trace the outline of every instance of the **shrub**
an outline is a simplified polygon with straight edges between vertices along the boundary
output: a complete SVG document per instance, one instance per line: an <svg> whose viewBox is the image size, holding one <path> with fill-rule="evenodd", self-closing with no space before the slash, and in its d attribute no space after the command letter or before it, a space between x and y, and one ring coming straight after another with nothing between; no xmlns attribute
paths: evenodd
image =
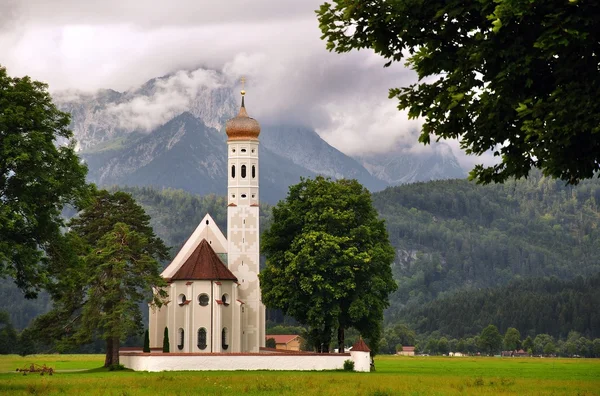
<svg viewBox="0 0 600 396"><path fill-rule="evenodd" d="M168 327L165 327L164 331L163 346L163 353L169 353L170 351L170 345L169 340Z"/></svg>
<svg viewBox="0 0 600 396"><path fill-rule="evenodd" d="M266 340L266 347L269 348L276 348L276 340L274 338L270 338Z"/></svg>
<svg viewBox="0 0 600 396"><path fill-rule="evenodd" d="M355 367L354 361L347 359L349 360L345 360L344 363L343 367L344 371L354 371L354 365Z"/></svg>
<svg viewBox="0 0 600 396"><path fill-rule="evenodd" d="M149 330L146 330L144 336L144 340L143 351L144 353L148 353L152 350L150 350L149 335Z"/></svg>

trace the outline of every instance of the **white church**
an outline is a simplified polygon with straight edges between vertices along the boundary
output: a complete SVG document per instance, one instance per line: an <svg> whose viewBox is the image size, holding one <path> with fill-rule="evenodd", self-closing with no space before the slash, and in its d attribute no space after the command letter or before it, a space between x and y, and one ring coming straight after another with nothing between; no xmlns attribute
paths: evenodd
<svg viewBox="0 0 600 396"><path fill-rule="evenodd" d="M168 303L160 308L150 307L149 331L151 336L149 345L160 348L163 344L164 327L168 328L171 352L220 353L259 352L259 348L265 346L265 308L262 304L258 277L260 256L259 243L259 163L258 150L260 126L256 120L248 116L244 103L245 91L242 91L242 104L238 115L226 123L228 154L228 186L227 239L208 213L171 263L161 274L168 283Z"/></svg>
<svg viewBox="0 0 600 396"><path fill-rule="evenodd" d="M259 242L259 161L258 152L260 124L248 116L244 103L245 90L241 90L242 104L238 115L226 123L228 154L228 192L227 239L208 213L173 260L161 274L168 284L167 288L168 298L161 308L150 306L149 325L151 353L144 353L140 348L120 348L120 361L124 366L137 371L208 370L335 370L343 368L346 360L353 360L355 371L370 371L370 350L361 338L348 354L317 354L310 352L294 352L265 348L265 308L262 303L258 276L260 255ZM162 353L164 331L167 327L169 336L169 353Z"/></svg>

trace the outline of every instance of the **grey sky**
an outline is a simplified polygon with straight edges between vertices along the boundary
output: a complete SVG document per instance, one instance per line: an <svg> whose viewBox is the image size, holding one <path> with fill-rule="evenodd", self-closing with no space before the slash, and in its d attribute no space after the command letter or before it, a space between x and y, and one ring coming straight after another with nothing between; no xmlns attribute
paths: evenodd
<svg viewBox="0 0 600 396"><path fill-rule="evenodd" d="M248 76L248 110L261 121L272 122L291 120L312 126L331 144L348 154L383 151L396 144L417 145L416 138L419 122L408 120L405 114L398 112L394 101L387 99L387 89L416 81L415 74L399 66L383 69L384 61L368 50L342 55L326 52L314 11L324 0L107 0L101 1L69 0L0 0L0 63L7 67L10 75L30 75L34 78L48 82L53 91L71 89L90 91L100 88L123 90L140 85L149 79L183 69L193 70L201 66L221 70L233 79L242 74ZM461 153L456 142L450 142L463 167L469 168L481 159L467 157Z"/></svg>

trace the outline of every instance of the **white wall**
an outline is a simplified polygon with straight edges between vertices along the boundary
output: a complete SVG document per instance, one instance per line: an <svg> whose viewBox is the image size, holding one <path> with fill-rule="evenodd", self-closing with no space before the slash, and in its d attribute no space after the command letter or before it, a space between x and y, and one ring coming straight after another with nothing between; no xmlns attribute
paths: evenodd
<svg viewBox="0 0 600 396"><path fill-rule="evenodd" d="M238 370L329 370L342 369L345 360L353 359L347 354L306 355L290 354L255 354L235 355L229 354L225 355L189 354L147 354L124 352L120 354L120 362L126 367L138 371L149 371L153 372L164 371ZM367 361L367 372L370 368L368 353L365 353ZM362 367L360 362L355 362L355 370L359 371L357 366Z"/></svg>

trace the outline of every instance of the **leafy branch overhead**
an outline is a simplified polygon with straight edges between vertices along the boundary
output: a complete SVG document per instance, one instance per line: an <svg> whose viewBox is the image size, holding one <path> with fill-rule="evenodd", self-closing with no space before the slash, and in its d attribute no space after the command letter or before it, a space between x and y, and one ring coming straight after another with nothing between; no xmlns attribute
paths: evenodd
<svg viewBox="0 0 600 396"><path fill-rule="evenodd" d="M481 183L502 182L511 177L526 177L531 169L537 167L546 175L562 179L572 184L594 176L600 168L600 3L596 1L568 0L503 0L453 1L377 0L370 1L337 0L322 5L317 12L323 39L327 41L327 48L341 53L368 47L389 61L384 66L403 61L418 74L419 82L409 86L390 89L390 98L398 98L400 109L407 109L411 118L422 117L424 121L420 141L426 144L433 139L458 139L466 153L480 155L491 150L500 160L499 164L488 167L477 165L470 175Z"/></svg>

